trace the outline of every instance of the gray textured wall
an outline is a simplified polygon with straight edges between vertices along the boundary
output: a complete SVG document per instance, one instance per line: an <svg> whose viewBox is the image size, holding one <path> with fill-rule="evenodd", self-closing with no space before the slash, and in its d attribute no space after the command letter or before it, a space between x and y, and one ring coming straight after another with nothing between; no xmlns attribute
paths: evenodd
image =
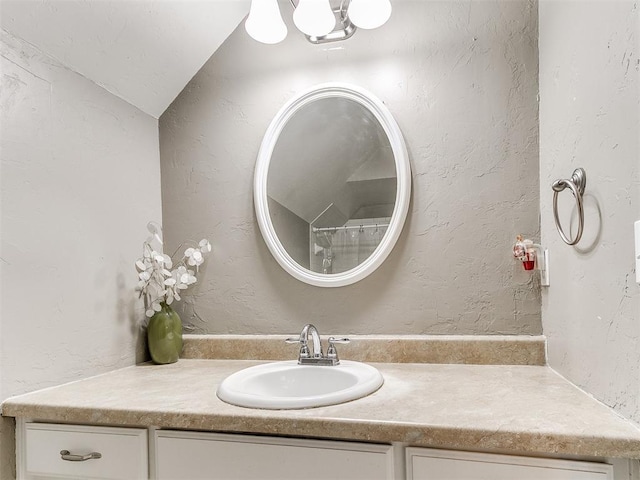
<svg viewBox="0 0 640 480"><path fill-rule="evenodd" d="M34 48L30 44L0 29L0 122L1 177L0 181L2 230L0 260L0 402L12 396L129 366L145 358L139 323L145 316L134 288L137 282L134 265L147 234L145 227L147 221L160 215L160 178L157 121ZM0 479L13 478L14 419L1 419L0 424Z"/></svg>
<svg viewBox="0 0 640 480"><path fill-rule="evenodd" d="M635 281L633 222L640 218L640 8L637 1L599 2L545 2L540 3L541 222L543 242L551 251L551 286L542 298L544 332L548 336L549 363L569 379L624 415L640 424L640 287ZM551 183L558 178L568 178L576 167L583 167L587 175L585 202L585 234L576 248L565 245L557 234L553 218ZM573 205L572 195L566 191L561 198L562 218L567 229Z"/></svg>
<svg viewBox="0 0 640 480"><path fill-rule="evenodd" d="M193 79L160 120L160 138L164 227L169 244L176 245L185 239L211 238L214 249L191 296L181 304L183 319L205 333L294 333L306 322L314 322L322 333L541 334L540 293L536 282L512 260L510 250L517 232L537 239L539 225L537 7L534 1L456 2L395 2L392 18L382 29L359 32L347 42L318 46L311 45L290 25L287 41L272 47L254 42L240 26ZM402 237L382 267L360 283L334 290L305 285L281 270L261 238L254 214L252 188L254 164L264 132L278 109L297 93L313 85L329 81L357 84L384 100L403 131L410 154L413 173L412 203ZM283 1L281 8L290 22L290 5Z"/></svg>

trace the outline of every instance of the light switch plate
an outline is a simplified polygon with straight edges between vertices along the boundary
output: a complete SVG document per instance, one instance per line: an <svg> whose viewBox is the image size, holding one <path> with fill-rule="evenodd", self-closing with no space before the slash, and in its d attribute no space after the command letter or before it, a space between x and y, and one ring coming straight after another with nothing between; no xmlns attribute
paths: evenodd
<svg viewBox="0 0 640 480"><path fill-rule="evenodd" d="M549 269L549 249L542 249L542 257L541 262L542 262L540 270L540 285L546 287L550 286Z"/></svg>
<svg viewBox="0 0 640 480"><path fill-rule="evenodd" d="M635 260L636 282L640 285L640 220L635 222L634 226L635 238Z"/></svg>

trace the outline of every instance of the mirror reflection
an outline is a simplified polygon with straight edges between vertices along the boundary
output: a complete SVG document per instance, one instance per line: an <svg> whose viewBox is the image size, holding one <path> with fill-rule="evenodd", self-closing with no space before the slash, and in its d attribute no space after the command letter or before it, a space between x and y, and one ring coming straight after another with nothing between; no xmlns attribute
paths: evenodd
<svg viewBox="0 0 640 480"><path fill-rule="evenodd" d="M339 97L325 97L313 101L296 111L283 127L273 150L267 178L267 189L269 216L279 240L293 260L310 271L323 274L337 274L356 268L374 252L384 237L394 209L397 189L396 164L390 142L382 126L373 113L356 101Z"/></svg>

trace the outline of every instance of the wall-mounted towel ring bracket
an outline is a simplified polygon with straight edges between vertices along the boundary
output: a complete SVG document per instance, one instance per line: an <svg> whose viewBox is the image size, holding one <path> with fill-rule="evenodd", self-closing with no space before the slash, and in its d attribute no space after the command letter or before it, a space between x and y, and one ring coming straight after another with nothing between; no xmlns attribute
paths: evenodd
<svg viewBox="0 0 640 480"><path fill-rule="evenodd" d="M573 173L570 179L560 179L555 181L551 186L554 191L553 202L553 208L555 223L562 240L569 245L576 245L581 239L584 227L584 219L583 196L586 185L586 174L583 168L578 168ZM563 230L559 219L558 210L558 194L567 188L570 189L575 199L578 212L578 229L575 238L571 239L566 236Z"/></svg>

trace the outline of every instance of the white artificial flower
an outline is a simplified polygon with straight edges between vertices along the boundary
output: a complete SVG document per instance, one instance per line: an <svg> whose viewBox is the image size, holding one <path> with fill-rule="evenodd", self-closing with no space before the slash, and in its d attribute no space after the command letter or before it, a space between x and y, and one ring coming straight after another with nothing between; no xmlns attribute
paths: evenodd
<svg viewBox="0 0 640 480"><path fill-rule="evenodd" d="M161 250L163 246L162 229L160 225L155 222L149 222L147 225L147 230L150 232L151 236L147 239L146 243L154 248Z"/></svg>
<svg viewBox="0 0 640 480"><path fill-rule="evenodd" d="M147 226L151 235L143 244L143 252L142 257L135 261L135 265L139 279L136 288L144 298L146 307L145 314L149 317L162 310L163 303L168 305L181 300L179 292L187 288L197 282L194 270L187 269L187 265L195 267L197 272L199 266L204 263L204 256L212 251L211 243L206 239L201 240L196 248L190 247L185 250L183 258L178 261L175 269L173 259L163 252L163 243L161 226L151 221Z"/></svg>
<svg viewBox="0 0 640 480"><path fill-rule="evenodd" d="M204 261L203 255L202 254L200 250L194 250L192 254L189 258L188 263L191 266L200 266Z"/></svg>
<svg viewBox="0 0 640 480"><path fill-rule="evenodd" d="M166 297L166 303L167 305L171 305L173 303L174 297L174 292L172 288L168 288L167 290Z"/></svg>
<svg viewBox="0 0 640 480"><path fill-rule="evenodd" d="M194 283L196 283L197 279L193 270L187 270L188 279L187 284L190 285Z"/></svg>
<svg viewBox="0 0 640 480"><path fill-rule="evenodd" d="M206 239L202 239L199 243L200 251L201 249L202 253L210 253L212 249L210 242Z"/></svg>
<svg viewBox="0 0 640 480"><path fill-rule="evenodd" d="M198 267L204 262L204 258L202 253L199 248L188 248L185 252L185 256L187 260L188 265Z"/></svg>

